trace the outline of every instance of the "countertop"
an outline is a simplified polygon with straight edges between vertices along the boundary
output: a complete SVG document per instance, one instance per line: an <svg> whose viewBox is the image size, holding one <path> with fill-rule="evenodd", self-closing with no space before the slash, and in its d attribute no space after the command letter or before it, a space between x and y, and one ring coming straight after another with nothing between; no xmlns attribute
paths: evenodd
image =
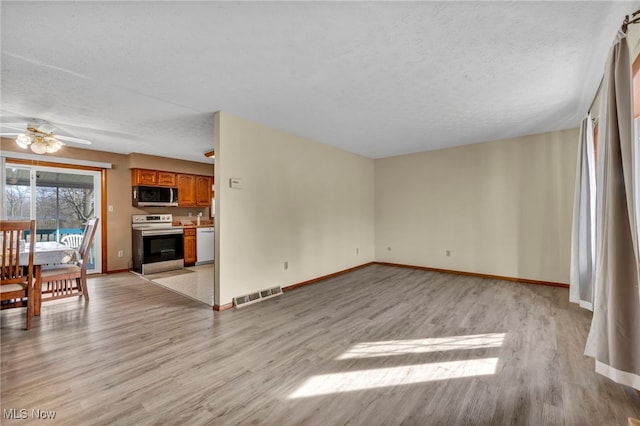
<svg viewBox="0 0 640 426"><path fill-rule="evenodd" d="M194 220L192 224L187 224L181 223L185 221L174 221L173 226L183 226L183 228L199 228L210 227L214 227L214 224L212 220L201 220L200 226L199 224L198 226L195 220Z"/></svg>

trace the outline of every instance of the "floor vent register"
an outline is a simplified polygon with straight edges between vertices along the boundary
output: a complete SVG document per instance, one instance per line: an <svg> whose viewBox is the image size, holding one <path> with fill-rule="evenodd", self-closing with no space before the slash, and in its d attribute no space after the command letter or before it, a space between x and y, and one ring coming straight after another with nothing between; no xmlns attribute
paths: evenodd
<svg viewBox="0 0 640 426"><path fill-rule="evenodd" d="M236 308L245 306L251 304L274 297L282 294L282 290L280 286L270 288L246 295L235 297L233 299L233 303Z"/></svg>

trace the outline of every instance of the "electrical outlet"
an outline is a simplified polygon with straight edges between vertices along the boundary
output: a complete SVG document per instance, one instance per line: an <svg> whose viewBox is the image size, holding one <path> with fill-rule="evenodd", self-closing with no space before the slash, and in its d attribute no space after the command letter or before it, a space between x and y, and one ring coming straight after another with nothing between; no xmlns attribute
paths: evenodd
<svg viewBox="0 0 640 426"><path fill-rule="evenodd" d="M446 256L449 256L447 257L451 256L451 250L446 250Z"/></svg>
<svg viewBox="0 0 640 426"><path fill-rule="evenodd" d="M119 250L118 253L118 257L122 257L124 256L124 252L123 250Z"/></svg>
<svg viewBox="0 0 640 426"><path fill-rule="evenodd" d="M387 247L387 250L390 251L391 251L391 247Z"/></svg>
<svg viewBox="0 0 640 426"><path fill-rule="evenodd" d="M287 270L288 268L288 261L285 261L284 264L284 270Z"/></svg>
<svg viewBox="0 0 640 426"><path fill-rule="evenodd" d="M114 208L113 205L108 205L108 212L114 212Z"/></svg>

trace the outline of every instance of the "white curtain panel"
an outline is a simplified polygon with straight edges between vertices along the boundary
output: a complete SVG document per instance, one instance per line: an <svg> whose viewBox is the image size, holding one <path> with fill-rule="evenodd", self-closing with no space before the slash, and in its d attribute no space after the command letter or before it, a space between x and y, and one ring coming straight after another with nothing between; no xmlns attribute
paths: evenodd
<svg viewBox="0 0 640 426"><path fill-rule="evenodd" d="M633 116L631 66L626 35L620 31L610 51L605 70L600 112L597 180L595 293L593 317L585 354L595 357L595 371L619 383L628 385L640 390L640 300L638 286L640 279L638 259L635 189L633 165Z"/></svg>
<svg viewBox="0 0 640 426"><path fill-rule="evenodd" d="M592 311L594 279L593 268L595 260L595 207L596 201L595 162L593 128L591 116L587 115L582 121L579 138L573 216L570 281L570 302L577 303L582 307Z"/></svg>

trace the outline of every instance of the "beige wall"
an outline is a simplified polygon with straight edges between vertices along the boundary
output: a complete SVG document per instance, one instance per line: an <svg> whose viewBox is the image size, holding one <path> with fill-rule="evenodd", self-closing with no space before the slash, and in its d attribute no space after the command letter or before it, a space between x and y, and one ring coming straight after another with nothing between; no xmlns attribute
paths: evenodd
<svg viewBox="0 0 640 426"><path fill-rule="evenodd" d="M227 113L216 113L216 224L218 243L216 255L216 304L222 305L231 302L233 297L278 285L286 286L373 261L374 228L373 207L373 160L369 159L239 118ZM230 178L242 178L243 189L231 189L228 184ZM285 270L283 264L289 261L289 269Z"/></svg>
<svg viewBox="0 0 640 426"><path fill-rule="evenodd" d="M376 160L375 167L375 259L380 261L555 282L568 283L569 275L571 222L578 133L577 129ZM451 256L445 256L446 250L451 250Z"/></svg>
<svg viewBox="0 0 640 426"><path fill-rule="evenodd" d="M215 117L216 181L216 273L215 302L220 305L231 302L232 297L277 285L287 286L369 262L374 260L564 283L568 282L570 230L576 151L577 129L376 160L372 160L242 119L227 113L217 113ZM137 167L207 175L213 174L213 165L138 154L123 155L65 147L62 157L113 163L113 168L107 172L107 205L114 205L114 213L107 213L107 271L129 269L131 260L130 215L144 211L132 208L130 198L130 167ZM228 183L231 177L243 179L243 189L230 189ZM199 212L195 209L168 209L176 217ZM2 140L2 151L20 151L13 142ZM117 250L125 250L124 258L117 258ZM289 269L284 271L284 261L289 262ZM451 257L445 256L445 250L451 250ZM147 210L156 214L163 209Z"/></svg>
<svg viewBox="0 0 640 426"><path fill-rule="evenodd" d="M131 204L131 179L130 168L136 167L213 176L213 165L134 153L127 155L68 147L64 147L55 157L111 163L113 168L106 171L107 186L106 205L113 205L113 212L106 212L106 218L102 218L107 227L107 233L103 237L107 244L106 256L107 262L107 271L127 270L132 266L131 235L131 215L139 213L158 213L163 212L172 213L175 217L183 215L187 217L189 210L196 214L201 211L206 215L209 209L185 208L173 208L165 209L159 208L144 210L134 208ZM20 149L12 139L0 138L0 147L3 156L11 158L11 151L26 153L27 151ZM123 257L116 256L119 250L125 251ZM46 161L48 155L44 155L41 160Z"/></svg>

